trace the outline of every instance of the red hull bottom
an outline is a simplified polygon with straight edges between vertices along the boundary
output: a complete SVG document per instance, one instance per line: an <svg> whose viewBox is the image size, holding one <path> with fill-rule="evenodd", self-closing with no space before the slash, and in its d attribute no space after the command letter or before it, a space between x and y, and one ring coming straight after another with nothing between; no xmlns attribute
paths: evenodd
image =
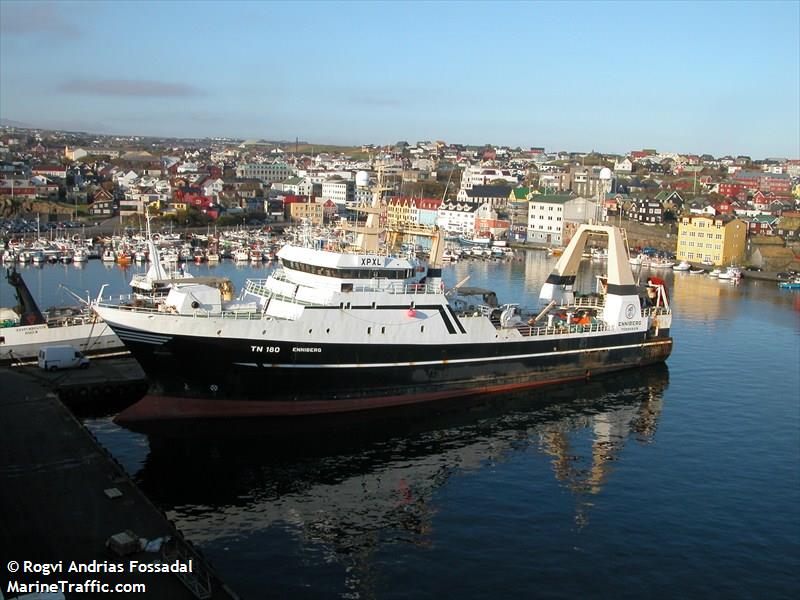
<svg viewBox="0 0 800 600"><path fill-rule="evenodd" d="M284 401L254 401L198 399L180 397L148 395L116 416L114 421L119 424L191 419L245 418L252 417L288 417L344 413L417 404L460 397L509 392L574 381L584 380L589 374L550 380L449 390L420 394L334 400Z"/></svg>

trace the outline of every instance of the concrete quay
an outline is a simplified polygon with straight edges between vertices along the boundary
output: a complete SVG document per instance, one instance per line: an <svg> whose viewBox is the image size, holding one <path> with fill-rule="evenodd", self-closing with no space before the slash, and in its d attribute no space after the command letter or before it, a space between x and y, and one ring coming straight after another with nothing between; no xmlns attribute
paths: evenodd
<svg viewBox="0 0 800 600"><path fill-rule="evenodd" d="M0 421L3 433L0 447L0 597L10 598L25 595L9 587L10 582L33 584L56 584L60 581L84 585L90 581L113 586L119 584L145 584L147 598L236 598L235 594L222 583L200 554L134 484L122 468L76 419L50 389L53 383L30 369L0 367ZM138 567L131 568L130 560L147 565L161 563L189 565L191 559L192 573L141 572ZM64 589L66 598L106 597L94 587ZM130 540L168 539L158 550L144 551ZM31 566L45 563L62 566L54 573L31 572ZM68 572L73 561L84 568L84 572ZM89 371L75 375L72 384L93 374ZM119 565L120 572L109 572L109 565ZM117 535L124 532L132 532L131 538Z"/></svg>
<svg viewBox="0 0 800 600"><path fill-rule="evenodd" d="M22 366L15 366L11 370L17 373L22 373L28 378L37 382L43 387L55 393L69 408L78 409L90 405L99 405L111 402L116 406L127 401L137 400L147 392L148 382L144 373L134 358L129 356L103 359L93 359L88 368L47 371L38 368L35 363Z"/></svg>

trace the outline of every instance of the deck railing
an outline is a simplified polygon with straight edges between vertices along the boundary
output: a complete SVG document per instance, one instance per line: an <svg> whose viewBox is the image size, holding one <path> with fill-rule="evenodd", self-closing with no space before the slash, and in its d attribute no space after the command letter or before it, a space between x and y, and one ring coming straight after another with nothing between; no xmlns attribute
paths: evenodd
<svg viewBox="0 0 800 600"><path fill-rule="evenodd" d="M579 308L601 308L605 306L605 295L591 295L589 296L577 296L571 306Z"/></svg>
<svg viewBox="0 0 800 600"><path fill-rule="evenodd" d="M523 336L535 336L558 335L597 332L609 331L613 330L604 321L597 321L597 322L585 325L572 324L568 325L566 324L550 326L536 326L524 324L517 325L516 328Z"/></svg>
<svg viewBox="0 0 800 600"><path fill-rule="evenodd" d="M424 283L410 284L403 281L397 281L386 279L377 279L372 283L354 284L350 292L382 292L399 295L413 295L441 293L442 289L440 285L436 285ZM267 287L267 279L248 279L244 288L246 292L266 298L275 296L288 301L295 301L294 297L279 293ZM297 286L297 282L291 281L282 273L276 272L273 276L274 280ZM302 304L310 304L309 302L297 301ZM333 291L338 293L338 289Z"/></svg>

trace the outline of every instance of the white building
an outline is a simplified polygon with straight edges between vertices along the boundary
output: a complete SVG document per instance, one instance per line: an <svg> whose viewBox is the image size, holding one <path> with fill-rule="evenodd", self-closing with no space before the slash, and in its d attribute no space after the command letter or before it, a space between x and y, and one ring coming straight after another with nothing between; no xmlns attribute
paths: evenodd
<svg viewBox="0 0 800 600"><path fill-rule="evenodd" d="M198 163L191 161L185 161L177 167L176 172L179 174L198 172Z"/></svg>
<svg viewBox="0 0 800 600"><path fill-rule="evenodd" d="M475 229L476 213L482 206L478 204L455 202L447 202L442 204L437 212L437 223L440 228L446 232L457 234L469 234L473 233Z"/></svg>
<svg viewBox="0 0 800 600"><path fill-rule="evenodd" d="M216 200L218 200L219 196L223 190L224 184L223 180L220 178L212 179L214 178L210 178L202 183L201 188L203 191L203 195L214 198Z"/></svg>
<svg viewBox="0 0 800 600"><path fill-rule="evenodd" d="M529 242L551 246L561 246L563 242L564 210L564 205L571 197L564 195L535 195L529 200L527 241Z"/></svg>
<svg viewBox="0 0 800 600"><path fill-rule="evenodd" d="M564 204L563 217L564 222L571 222L577 224L588 224L594 221L600 221L604 220L598 212L598 203L594 200L581 197L568 199Z"/></svg>
<svg viewBox="0 0 800 600"><path fill-rule="evenodd" d="M114 175L114 179L118 186L124 190L129 189L134 186L135 183L139 178L138 174L131 170L126 172L120 172Z"/></svg>
<svg viewBox="0 0 800 600"><path fill-rule="evenodd" d="M317 184L318 189L323 180L318 181L314 181L312 177L291 177L283 182L274 184L273 188L288 194L293 194L311 197L314 193L314 185Z"/></svg>
<svg viewBox="0 0 800 600"><path fill-rule="evenodd" d="M294 175L294 169L285 163L281 162L276 162L272 163L247 163L236 166L236 174L237 178L253 179L258 179L265 183L271 184L276 182L283 181Z"/></svg>
<svg viewBox="0 0 800 600"><path fill-rule="evenodd" d="M322 183L321 197L324 201L329 199L339 206L346 206L354 201L355 183L353 180L327 180Z"/></svg>
<svg viewBox="0 0 800 600"><path fill-rule="evenodd" d="M614 172L628 173L628 174L632 172L633 164L631 160L627 157L620 160L616 160L614 166Z"/></svg>
<svg viewBox="0 0 800 600"><path fill-rule="evenodd" d="M461 188L467 190L477 185L487 185L497 180L502 180L513 186L517 186L519 182L516 176L510 170L506 169L489 168L478 165L473 165L466 168L462 173Z"/></svg>

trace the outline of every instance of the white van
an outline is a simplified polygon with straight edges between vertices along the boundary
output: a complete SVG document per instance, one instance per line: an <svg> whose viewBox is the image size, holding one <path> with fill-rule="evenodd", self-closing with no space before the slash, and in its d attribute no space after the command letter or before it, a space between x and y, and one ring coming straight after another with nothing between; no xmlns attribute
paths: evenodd
<svg viewBox="0 0 800 600"><path fill-rule="evenodd" d="M47 370L53 370L75 368L86 368L89 364L89 359L71 345L62 345L60 346L51 346L40 348L38 355L38 364L39 368Z"/></svg>

